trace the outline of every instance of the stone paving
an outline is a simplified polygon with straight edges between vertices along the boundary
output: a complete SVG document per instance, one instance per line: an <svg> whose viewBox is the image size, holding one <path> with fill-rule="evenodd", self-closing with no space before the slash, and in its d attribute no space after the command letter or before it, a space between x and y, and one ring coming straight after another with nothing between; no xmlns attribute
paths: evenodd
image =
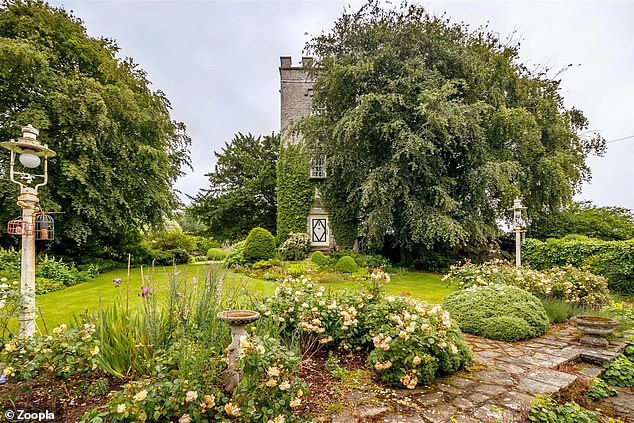
<svg viewBox="0 0 634 423"><path fill-rule="evenodd" d="M605 348L590 347L579 343L577 330L570 325L558 325L542 337L518 343L507 343L464 334L473 351L474 363L468 371L461 371L448 376L435 379L430 385L412 390L402 389L370 389L350 393L347 398L353 406L331 419L332 423L378 422L407 423L477 423L494 421L513 422L522 412L527 410L535 394L551 395L571 385L579 376L555 370L557 366L574 361L581 361L585 363L580 373L587 376L595 376L601 373L600 364L617 356L625 348L623 343L615 341ZM634 395L631 390L621 390L623 395L611 398L607 405L623 412L627 421L634 422Z"/></svg>

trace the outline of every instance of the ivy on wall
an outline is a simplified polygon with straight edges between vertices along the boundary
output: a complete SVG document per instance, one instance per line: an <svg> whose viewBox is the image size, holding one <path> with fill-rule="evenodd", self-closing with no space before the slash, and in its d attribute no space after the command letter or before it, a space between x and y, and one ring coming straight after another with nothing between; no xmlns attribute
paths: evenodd
<svg viewBox="0 0 634 423"><path fill-rule="evenodd" d="M277 234L279 243L285 242L290 232L306 232L307 220L314 196L314 183L309 180L309 157L301 151L300 147L295 145L281 146L277 167Z"/></svg>

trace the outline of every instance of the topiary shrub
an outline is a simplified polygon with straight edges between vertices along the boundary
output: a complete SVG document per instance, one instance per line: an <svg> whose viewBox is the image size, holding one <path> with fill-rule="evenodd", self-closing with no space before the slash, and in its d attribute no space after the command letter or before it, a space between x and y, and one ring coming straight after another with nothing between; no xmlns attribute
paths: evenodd
<svg viewBox="0 0 634 423"><path fill-rule="evenodd" d="M210 260L216 261L223 260L227 257L228 253L224 250L220 248L210 248L207 252L207 259Z"/></svg>
<svg viewBox="0 0 634 423"><path fill-rule="evenodd" d="M353 258L349 256L342 256L337 262L335 266L335 270L341 273L354 273L358 268L357 264Z"/></svg>
<svg viewBox="0 0 634 423"><path fill-rule="evenodd" d="M288 239L286 239L280 248L280 255L285 260L302 260L306 258L310 249L310 239L308 233L290 233Z"/></svg>
<svg viewBox="0 0 634 423"><path fill-rule="evenodd" d="M535 337L542 335L548 329L549 319L541 301L531 294L517 287L502 285L493 285L491 286L475 286L465 290L455 292L447 296L443 302L443 306L458 321L462 331L493 339L512 342Z"/></svg>
<svg viewBox="0 0 634 423"><path fill-rule="evenodd" d="M330 259L324 254L320 251L317 251L312 254L311 258L311 262L316 264L322 267L325 267L329 265Z"/></svg>
<svg viewBox="0 0 634 423"><path fill-rule="evenodd" d="M267 260L275 257L276 253L275 237L267 230L260 227L256 227L251 230L245 242L243 252L244 258L247 263L253 263L260 260Z"/></svg>

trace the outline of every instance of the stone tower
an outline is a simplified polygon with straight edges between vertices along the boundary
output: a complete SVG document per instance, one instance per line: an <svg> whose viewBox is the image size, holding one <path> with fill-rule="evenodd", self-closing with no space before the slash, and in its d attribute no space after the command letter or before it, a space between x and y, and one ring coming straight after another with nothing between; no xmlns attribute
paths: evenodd
<svg viewBox="0 0 634 423"><path fill-rule="evenodd" d="M308 69L312 66L313 58L304 56L299 66L293 66L291 57L283 55L280 59L280 70L281 142L281 149L290 146L301 146L302 140L302 135L293 130L293 123L302 118L310 115L311 111L313 79ZM331 233L328 213L322 206L319 194L319 184L326 177L325 170L325 162L323 157L311 157L307 160L309 164L305 170L305 176L314 186L314 195L312 199L312 204L306 204L305 209L307 213L305 230L309 235L311 243L311 250L321 250L328 251L334 248L334 240ZM289 199L280 199L278 194L278 228L281 213L279 211L280 202Z"/></svg>

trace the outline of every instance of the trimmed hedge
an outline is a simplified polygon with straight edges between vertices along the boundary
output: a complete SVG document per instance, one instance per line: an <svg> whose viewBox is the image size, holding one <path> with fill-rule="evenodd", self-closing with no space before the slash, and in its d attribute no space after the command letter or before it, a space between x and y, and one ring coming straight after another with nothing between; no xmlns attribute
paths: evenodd
<svg viewBox="0 0 634 423"><path fill-rule="evenodd" d="M260 227L256 227L251 230L245 242L243 252L244 258L247 263L253 263L260 260L267 260L275 257L276 253L275 237L267 230Z"/></svg>
<svg viewBox="0 0 634 423"><path fill-rule="evenodd" d="M627 295L634 295L634 240L620 241L605 241L584 237L568 237L559 239L550 239L544 242L533 239L528 239L522 249L522 254L526 263L537 269L547 269L569 264L575 267L587 267L591 272L605 277L608 281L608 285L611 290Z"/></svg>
<svg viewBox="0 0 634 423"><path fill-rule="evenodd" d="M442 306L457 320L462 331L486 337L492 339L511 342L539 336L546 332L549 325L549 319L542 303L537 297L519 288L505 285L493 285L491 286L475 286L471 288L451 293L445 299Z"/></svg>
<svg viewBox="0 0 634 423"><path fill-rule="evenodd" d="M223 260L226 258L228 253L224 250L220 248L210 248L207 252L207 259L216 261Z"/></svg>
<svg viewBox="0 0 634 423"><path fill-rule="evenodd" d="M335 266L335 270L342 273L354 273L358 268L357 264L353 258L349 256L342 256L337 262Z"/></svg>
<svg viewBox="0 0 634 423"><path fill-rule="evenodd" d="M312 254L311 258L311 262L312 262L322 267L326 267L330 264L330 259L320 251L317 251Z"/></svg>

